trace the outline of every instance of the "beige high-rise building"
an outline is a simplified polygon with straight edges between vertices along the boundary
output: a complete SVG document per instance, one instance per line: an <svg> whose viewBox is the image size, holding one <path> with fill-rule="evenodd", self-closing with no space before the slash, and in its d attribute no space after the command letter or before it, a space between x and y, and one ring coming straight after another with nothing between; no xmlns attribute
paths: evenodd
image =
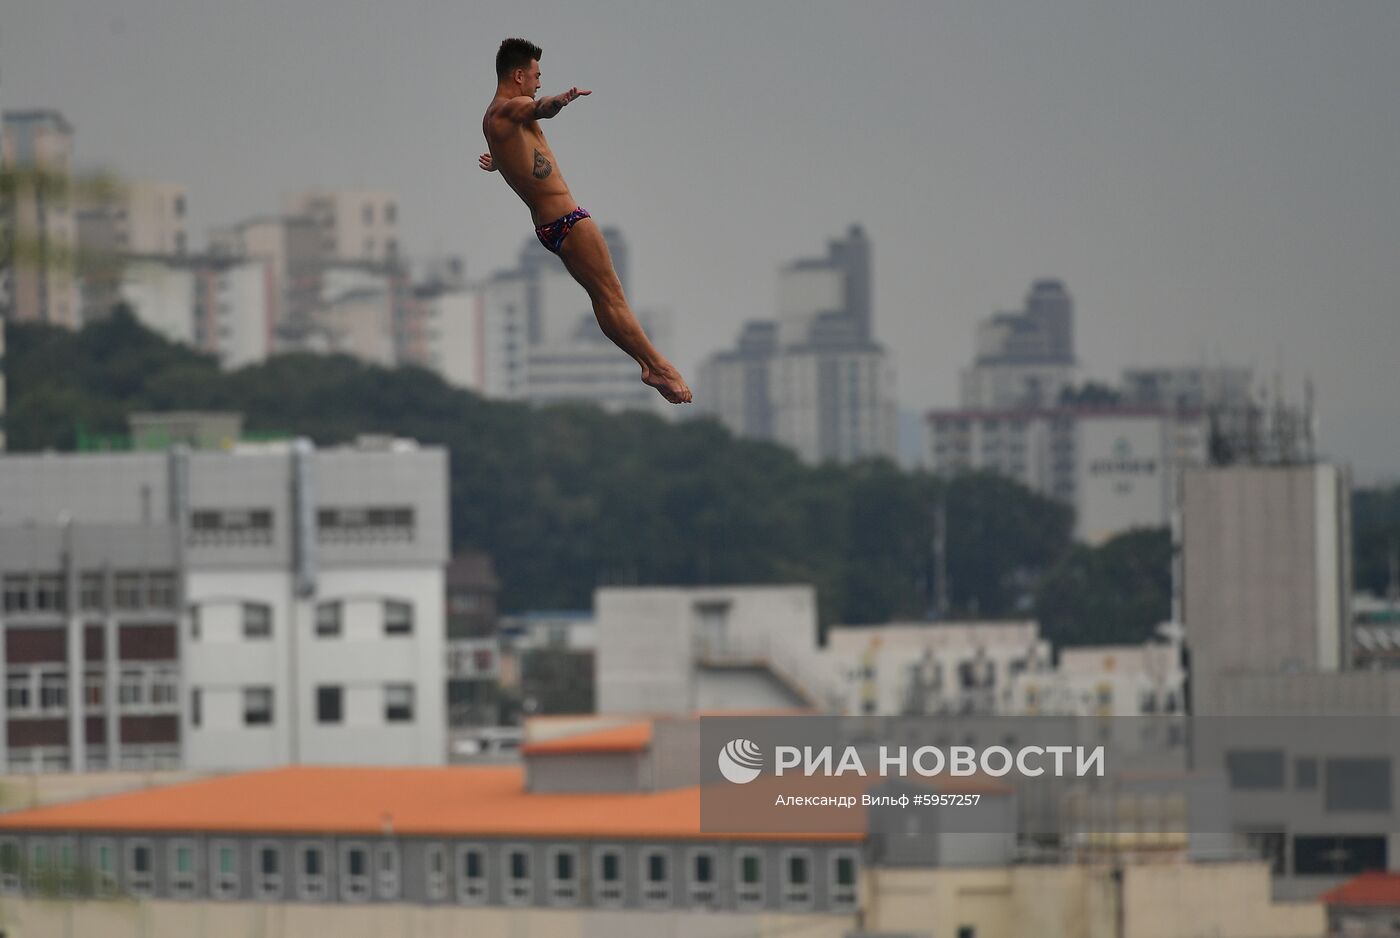
<svg viewBox="0 0 1400 938"><path fill-rule="evenodd" d="M286 214L310 217L321 232L321 252L328 259L346 261L393 262L399 258L397 218L397 200L392 194L381 192L311 190L289 196L283 201Z"/></svg>
<svg viewBox="0 0 1400 938"><path fill-rule="evenodd" d="M76 235L71 193L70 165L73 149L73 128L58 111L46 110L4 112L0 144L0 166L15 173L15 188L0 209L0 222L12 247L5 261L2 295L7 319L46 322L74 329L82 325L73 263Z"/></svg>
<svg viewBox="0 0 1400 938"><path fill-rule="evenodd" d="M113 182L107 185L87 185L79 192L76 207L77 238L81 256L79 269L83 321L90 321L107 316L116 302L126 260L134 256L186 257L188 245L186 222L186 187L179 184L144 182Z"/></svg>

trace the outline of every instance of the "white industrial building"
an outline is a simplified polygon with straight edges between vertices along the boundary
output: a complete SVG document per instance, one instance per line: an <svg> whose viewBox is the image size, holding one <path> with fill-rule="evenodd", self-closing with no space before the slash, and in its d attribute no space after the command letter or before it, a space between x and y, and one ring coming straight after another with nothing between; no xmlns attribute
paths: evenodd
<svg viewBox="0 0 1400 938"><path fill-rule="evenodd" d="M177 746L183 768L242 769L294 763L437 764L445 761L444 604L449 525L446 451L401 440L364 438L354 446L315 450L307 441L235 445L231 450L6 456L0 463L0 524L8 531L5 584L19 596L60 573L23 562L23 525L60 529L65 524L151 526L176 552L157 563L170 577L172 635L167 641L179 680L169 711L179 717ZM72 670L84 638L82 619L75 615L24 623L52 631L53 643L30 641L43 657L53 647L51 668ZM67 694L60 708L72 726L83 726L85 707L106 713L134 702L99 683L93 695ZM92 768L81 735L68 734L66 760L74 769ZM133 565L141 583L143 555L105 560L119 569ZM5 628L18 627L28 606L5 614ZM6 730L31 737L37 729L10 721ZM72 583L102 572L74 569Z"/></svg>

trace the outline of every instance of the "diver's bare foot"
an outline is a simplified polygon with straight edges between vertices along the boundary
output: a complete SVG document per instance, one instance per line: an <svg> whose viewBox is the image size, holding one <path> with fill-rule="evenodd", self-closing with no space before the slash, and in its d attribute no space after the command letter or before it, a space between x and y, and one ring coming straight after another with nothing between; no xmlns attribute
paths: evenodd
<svg viewBox="0 0 1400 938"><path fill-rule="evenodd" d="M653 369L642 364L642 379L644 383L656 389L670 403L688 403L692 401L692 393L679 373L669 362L662 360Z"/></svg>

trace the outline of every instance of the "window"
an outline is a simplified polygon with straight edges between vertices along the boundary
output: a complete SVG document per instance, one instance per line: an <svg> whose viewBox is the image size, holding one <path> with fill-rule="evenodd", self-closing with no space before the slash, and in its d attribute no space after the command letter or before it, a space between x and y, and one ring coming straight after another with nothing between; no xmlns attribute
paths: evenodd
<svg viewBox="0 0 1400 938"><path fill-rule="evenodd" d="M533 894L530 866L530 849L522 845L514 845L506 848L503 855L504 871L504 898L507 905L525 905L531 902Z"/></svg>
<svg viewBox="0 0 1400 938"><path fill-rule="evenodd" d="M1333 876L1350 875L1368 871L1388 869L1386 836L1296 836L1293 841L1294 849L1294 873L1300 875L1322 875Z"/></svg>
<svg viewBox="0 0 1400 938"><path fill-rule="evenodd" d="M313 900L324 898L327 892L327 881L325 861L325 849L321 844L301 843L297 851L298 890L300 898Z"/></svg>
<svg viewBox="0 0 1400 938"><path fill-rule="evenodd" d="M273 692L271 687L245 687L243 691L244 705L244 722L246 726L261 725L268 725L272 723Z"/></svg>
<svg viewBox="0 0 1400 938"><path fill-rule="evenodd" d="M34 604L36 611L61 612L66 609L66 591L64 577L60 575L44 574L35 578Z"/></svg>
<svg viewBox="0 0 1400 938"><path fill-rule="evenodd" d="M282 851L280 846L272 842L263 841L254 844L253 882L255 899L276 899L282 896Z"/></svg>
<svg viewBox="0 0 1400 938"><path fill-rule="evenodd" d="M656 906L669 904L671 899L669 851L653 848L643 852L642 863L644 878L642 885L642 904Z"/></svg>
<svg viewBox="0 0 1400 938"><path fill-rule="evenodd" d="M110 896L116 893L117 885L116 846L112 840L103 839L94 841L92 847L92 864L94 876L94 888L98 896Z"/></svg>
<svg viewBox="0 0 1400 938"><path fill-rule="evenodd" d="M957 938L976 938L976 928L971 925L959 925L957 931Z"/></svg>
<svg viewBox="0 0 1400 938"><path fill-rule="evenodd" d="M150 694L151 704L155 707L174 707L178 700L179 674L178 669L170 667L156 667L150 671Z"/></svg>
<svg viewBox="0 0 1400 938"><path fill-rule="evenodd" d="M190 634L193 641L200 641L202 632L201 610L199 606L192 604L189 608Z"/></svg>
<svg viewBox="0 0 1400 938"><path fill-rule="evenodd" d="M29 579L27 575L6 575L3 580L3 606L6 613L27 611L30 607Z"/></svg>
<svg viewBox="0 0 1400 938"><path fill-rule="evenodd" d="M618 906L622 904L624 896L622 865L623 854L620 848L604 847L596 850L594 856L594 904L600 906Z"/></svg>
<svg viewBox="0 0 1400 938"><path fill-rule="evenodd" d="M578 863L578 850L573 847L551 847L549 851L548 869L549 873L549 902L554 905L574 905L579 898L577 869Z"/></svg>
<svg viewBox="0 0 1400 938"><path fill-rule="evenodd" d="M195 890L196 877L195 858L195 844L191 841L173 841L169 847L169 888L172 896L181 898L193 896Z"/></svg>
<svg viewBox="0 0 1400 938"><path fill-rule="evenodd" d="M763 905L764 895L762 852L754 849L736 850L736 901L740 908L752 909Z"/></svg>
<svg viewBox="0 0 1400 938"><path fill-rule="evenodd" d="M1282 750L1231 750L1226 753L1226 764L1230 788L1247 790L1264 789L1282 789L1284 785L1284 758Z"/></svg>
<svg viewBox="0 0 1400 938"><path fill-rule="evenodd" d="M458 848L458 896L459 902L470 904L484 902L486 895L485 857L485 847L475 845Z"/></svg>
<svg viewBox="0 0 1400 938"><path fill-rule="evenodd" d="M211 893L214 898L225 899L238 899L239 886L238 845L231 841L213 841L210 851Z"/></svg>
<svg viewBox="0 0 1400 938"><path fill-rule="evenodd" d="M42 886L51 869L51 856L49 842L45 840L30 838L29 843L29 861L28 866L24 873L26 884L32 889Z"/></svg>
<svg viewBox="0 0 1400 938"><path fill-rule="evenodd" d="M688 867L689 873L689 898L692 905L713 905L717 900L716 870L716 856L714 850L707 848L695 848L689 851Z"/></svg>
<svg viewBox="0 0 1400 938"><path fill-rule="evenodd" d="M135 708L145 705L145 674L143 669L137 668L126 668L121 671L119 690L119 702L122 708Z"/></svg>
<svg viewBox="0 0 1400 938"><path fill-rule="evenodd" d="M149 841L143 840L127 841L126 850L127 890L135 895L149 896L153 893L154 876L153 849Z"/></svg>
<svg viewBox="0 0 1400 938"><path fill-rule="evenodd" d="M337 724L342 722L342 705L343 689L339 686L319 686L317 690L317 722L323 724Z"/></svg>
<svg viewBox="0 0 1400 938"><path fill-rule="evenodd" d="M99 573L83 573L80 577L80 607L84 610L98 610L104 607L103 586L103 576Z"/></svg>
<svg viewBox="0 0 1400 938"><path fill-rule="evenodd" d="M60 671L43 671L40 676L40 706L43 711L62 711L67 709L67 673Z"/></svg>
<svg viewBox="0 0 1400 938"><path fill-rule="evenodd" d="M362 208L362 219L364 224L368 225L373 224L374 214L373 203L365 203Z"/></svg>
<svg viewBox="0 0 1400 938"><path fill-rule="evenodd" d="M376 874L378 895L380 899L392 900L398 898L399 890L399 852L397 847L390 843L381 843L376 850Z"/></svg>
<svg viewBox="0 0 1400 938"><path fill-rule="evenodd" d="M32 694L30 672L26 670L9 670L6 675L6 708L11 711L26 712L31 709L33 699Z"/></svg>
<svg viewBox="0 0 1400 938"><path fill-rule="evenodd" d="M1389 758L1334 758L1325 761L1325 811L1333 812L1391 811L1391 767Z"/></svg>
<svg viewBox="0 0 1400 938"><path fill-rule="evenodd" d="M812 901L811 874L811 856L808 851L798 850L789 850L783 854L783 901L789 905L808 906Z"/></svg>
<svg viewBox="0 0 1400 938"><path fill-rule="evenodd" d="M202 726L202 693L200 688L196 687L190 689L190 697L191 705L190 709L191 721L191 725L196 728Z"/></svg>
<svg viewBox="0 0 1400 938"><path fill-rule="evenodd" d="M850 908L855 906L857 902L856 855L851 852L833 852L830 859L831 868L829 896L832 908Z"/></svg>
<svg viewBox="0 0 1400 938"><path fill-rule="evenodd" d="M250 603L242 603L243 634L245 639L253 639L270 638L272 633L272 617L271 608L268 604Z"/></svg>
<svg viewBox="0 0 1400 938"><path fill-rule="evenodd" d="M72 895L76 891L78 866L77 861L77 849L75 841L71 838L63 837L56 840L54 844L53 855L55 870L58 875L60 891L64 895Z"/></svg>
<svg viewBox="0 0 1400 938"><path fill-rule="evenodd" d="M316 618L316 636L321 637L331 637L340 635L342 628L342 604L338 602L322 602L317 605Z"/></svg>
<svg viewBox="0 0 1400 938"><path fill-rule="evenodd" d="M370 896L370 873L368 848L362 844L344 844L341 848L341 869L340 874L341 898L346 901L367 901Z"/></svg>
<svg viewBox="0 0 1400 938"><path fill-rule="evenodd" d="M171 609L176 607L176 580L173 574L161 572L151 572L147 578L147 604L149 608Z"/></svg>
<svg viewBox="0 0 1400 938"><path fill-rule="evenodd" d="M0 893L9 894L17 893L20 889L20 851L18 839L14 837L0 838Z"/></svg>
<svg viewBox="0 0 1400 938"><path fill-rule="evenodd" d="M246 546L269 545L273 543L273 512L266 509L207 509L191 511L190 544L202 546Z"/></svg>
<svg viewBox="0 0 1400 938"><path fill-rule="evenodd" d="M440 844L430 844L425 846L424 851L426 875L425 888L426 898L431 901L440 901L445 898L447 890L446 848Z"/></svg>
<svg viewBox="0 0 1400 938"><path fill-rule="evenodd" d="M384 601L384 632L388 635L404 635L411 634L413 630L413 608L410 603L398 601Z"/></svg>
<svg viewBox="0 0 1400 938"><path fill-rule="evenodd" d="M385 204L384 209L384 218L387 224L396 224L396 203L390 202Z"/></svg>
<svg viewBox="0 0 1400 938"><path fill-rule="evenodd" d="M117 609L126 610L132 610L141 608L143 599L141 574L136 572L124 572L115 574L114 583L114 605Z"/></svg>
<svg viewBox="0 0 1400 938"><path fill-rule="evenodd" d="M409 684L391 684L385 686L385 720L390 723L403 722L412 722L413 718L414 698L414 687Z"/></svg>

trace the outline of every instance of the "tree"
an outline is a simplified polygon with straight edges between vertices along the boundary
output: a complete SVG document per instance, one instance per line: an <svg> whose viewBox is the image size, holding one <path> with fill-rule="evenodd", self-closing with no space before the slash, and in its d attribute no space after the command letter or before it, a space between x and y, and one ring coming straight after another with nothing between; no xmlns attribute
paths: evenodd
<svg viewBox="0 0 1400 938"><path fill-rule="evenodd" d="M1035 606L1043 634L1056 647L1102 644L1138 644L1153 637L1157 625L1169 618L1171 602L1171 540L1166 528L1137 528L1114 537L1099 547L1076 545L1049 572L1036 590Z"/></svg>

